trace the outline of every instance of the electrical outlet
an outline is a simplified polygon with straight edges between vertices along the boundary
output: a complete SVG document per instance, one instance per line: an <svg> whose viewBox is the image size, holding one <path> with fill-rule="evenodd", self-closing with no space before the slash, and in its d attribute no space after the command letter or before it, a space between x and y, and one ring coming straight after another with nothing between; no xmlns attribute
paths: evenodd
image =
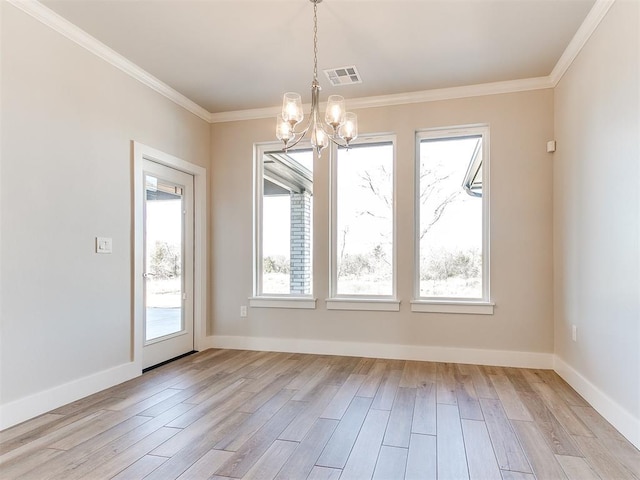
<svg viewBox="0 0 640 480"><path fill-rule="evenodd" d="M241 306L240 309L240 316L243 317L247 317L247 306Z"/></svg>
<svg viewBox="0 0 640 480"><path fill-rule="evenodd" d="M577 340L577 327L576 325L572 325L572 339L575 343Z"/></svg>

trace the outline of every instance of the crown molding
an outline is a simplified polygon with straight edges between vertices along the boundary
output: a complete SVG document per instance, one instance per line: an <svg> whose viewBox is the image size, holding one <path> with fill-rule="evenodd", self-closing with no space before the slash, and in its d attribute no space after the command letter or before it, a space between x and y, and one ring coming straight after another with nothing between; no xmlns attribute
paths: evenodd
<svg viewBox="0 0 640 480"><path fill-rule="evenodd" d="M268 118L277 116L281 111L282 107L278 106L279 107L270 107L223 112L211 113L209 123L220 123ZM308 113L310 109L310 104L304 104L303 107L304 112Z"/></svg>
<svg viewBox="0 0 640 480"><path fill-rule="evenodd" d="M552 88L553 86L548 76L524 79L473 85L429 90L395 94L356 98L349 99L349 109L359 109L381 107L455 99L526 91ZM210 119L210 123L219 123L267 118L274 117L280 112L280 107L269 107L257 109L212 113ZM306 113L310 110L310 104L305 104L303 107Z"/></svg>
<svg viewBox="0 0 640 480"><path fill-rule="evenodd" d="M549 76L455 87L350 99L349 104L350 108L357 109L381 107L455 99L554 88L568 69L613 4L616 0L597 0L551 72ZM6 1L139 81L209 123L219 123L260 119L274 117L279 113L281 107L272 107L212 113L202 107L113 50L36 0L6 0ZM310 110L310 105L304 105L306 111Z"/></svg>
<svg viewBox="0 0 640 480"><path fill-rule="evenodd" d="M175 90L132 62L116 52L98 40L45 6L36 0L6 0L10 4L26 13L107 62L199 117L208 122L210 121L211 114L205 109Z"/></svg>
<svg viewBox="0 0 640 480"><path fill-rule="evenodd" d="M596 0L594 5L579 28L556 64L549 77L553 87L557 85L594 32L613 4L616 0Z"/></svg>
<svg viewBox="0 0 640 480"><path fill-rule="evenodd" d="M480 96L503 94L550 88L552 87L547 77L536 77L523 79L453 87L412 92L388 95L358 98L350 99L349 104L353 109L380 107L447 100Z"/></svg>

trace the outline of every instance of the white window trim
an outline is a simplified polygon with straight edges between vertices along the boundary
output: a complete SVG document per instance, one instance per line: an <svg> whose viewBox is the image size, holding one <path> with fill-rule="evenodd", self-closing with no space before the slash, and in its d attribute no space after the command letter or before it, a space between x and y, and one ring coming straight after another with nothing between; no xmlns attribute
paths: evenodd
<svg viewBox="0 0 640 480"><path fill-rule="evenodd" d="M358 145L372 143L389 143L393 145L392 171L393 177L392 242L392 295L351 295L337 294L337 164L337 149L332 143L330 154L329 195L330 201L329 218L330 230L329 255L329 286L330 298L325 300L327 310L399 311L400 302L397 298L397 184L397 163L396 159L397 145L396 135L389 133L383 134L372 134L358 137L351 145Z"/></svg>
<svg viewBox="0 0 640 480"><path fill-rule="evenodd" d="M254 202L253 229L253 254L254 258L253 279L253 296L249 298L249 306L253 308L289 308L316 309L316 300L312 294L306 295L294 294L290 295L286 294L278 295L262 293L263 260L262 245L262 233L264 172L262 160L265 152L281 150L283 145L279 142L265 142L254 144L254 157L253 180ZM303 142L295 149L311 149L312 145L308 142Z"/></svg>
<svg viewBox="0 0 640 480"><path fill-rule="evenodd" d="M349 297L347 298L334 298L326 299L326 306L327 310L345 310L368 311L394 311L396 312L400 310L400 300L381 298L361 298Z"/></svg>
<svg viewBox="0 0 640 480"><path fill-rule="evenodd" d="M415 136L414 205L414 299L411 303L411 312L417 312L486 314L493 314L494 303L490 300L490 183L490 129L488 123L471 125L430 129L417 131ZM443 138L462 137L470 135L483 135L483 154L482 177L483 184L482 209L483 218L482 225L483 285L482 298L464 299L437 297L420 297L420 244L418 236L420 229L420 201L418 192L420 192L420 145L422 140Z"/></svg>
<svg viewBox="0 0 640 480"><path fill-rule="evenodd" d="M449 300L437 301L425 301L417 300L411 301L411 311L421 313L447 313L470 314L476 314L493 315L495 303L488 302L468 301L454 299Z"/></svg>
<svg viewBox="0 0 640 480"><path fill-rule="evenodd" d="M316 299L309 297L290 297L284 296L280 297L270 296L262 296L258 297L249 297L249 306L252 308L277 308L300 309L316 309Z"/></svg>

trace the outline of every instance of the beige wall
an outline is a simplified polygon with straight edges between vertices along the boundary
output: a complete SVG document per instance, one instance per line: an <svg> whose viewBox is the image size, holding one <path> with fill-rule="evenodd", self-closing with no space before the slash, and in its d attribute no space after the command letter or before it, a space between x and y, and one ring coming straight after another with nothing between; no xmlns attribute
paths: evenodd
<svg viewBox="0 0 640 480"><path fill-rule="evenodd" d="M209 125L6 2L0 2L2 47L1 229L2 233L1 254L1 404L6 403L130 361L131 343L132 200L131 193L131 140L135 140L207 168L209 161ZM94 236L113 237L113 255L98 255L94 253Z"/></svg>
<svg viewBox="0 0 640 480"><path fill-rule="evenodd" d="M361 132L397 134L398 282L400 313L326 311L323 301L328 295L328 167L325 159L316 163L314 263L314 292L319 301L317 310L251 309L248 318L239 318L239 308L252 294L252 222L253 142L273 141L273 119L209 125L8 4L0 1L1 43L0 242L0 405L129 362L131 351L131 139L205 167L210 163L211 267L209 334L233 338L322 340L392 345L553 353L633 418L640 422L640 248L639 161L640 155L638 2L618 0L554 92L547 90L358 111ZM485 123L491 126L491 278L495 315L411 314L409 307L413 289L413 173L415 129ZM94 254L94 236L114 237L114 254L106 256ZM554 137L554 113L558 151L553 157L545 152L545 142ZM578 327L578 342L571 342L571 325Z"/></svg>
<svg viewBox="0 0 640 480"><path fill-rule="evenodd" d="M554 160L555 343L556 354L588 382L635 418L635 426L617 424L617 428L640 429L640 198L638 191L640 184L640 42L639 31L640 3L636 1L617 1L556 88L555 97L555 124L558 147ZM571 340L571 325L577 326L577 343ZM635 442L640 441L640 430L635 430Z"/></svg>
<svg viewBox="0 0 640 480"><path fill-rule="evenodd" d="M211 128L212 242L212 333L219 336L264 337L445 347L551 353L553 349L552 290L552 159L545 149L546 142L553 138L553 90L528 92L381 108L358 110L361 134L389 132L397 134L398 292L402 303L400 312L327 311L323 302L328 296L328 165L325 157L316 162L314 193L314 295L319 299L316 311L250 308L248 318L239 318L239 307L247 304L252 292L252 219L253 143L274 140L274 119L213 124ZM411 313L409 302L412 298L413 260L413 205L414 137L416 129L485 123L491 127L491 272L492 298L496 304L494 316L477 315Z"/></svg>

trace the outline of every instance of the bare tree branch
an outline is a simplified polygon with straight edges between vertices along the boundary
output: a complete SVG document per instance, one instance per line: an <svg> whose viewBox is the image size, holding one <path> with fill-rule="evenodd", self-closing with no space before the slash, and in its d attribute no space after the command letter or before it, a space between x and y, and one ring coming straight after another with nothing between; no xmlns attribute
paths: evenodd
<svg viewBox="0 0 640 480"><path fill-rule="evenodd" d="M365 172L359 175L361 179L367 184L365 185L361 185L361 187L371 190L373 194L384 202L387 207L390 206L390 199L380 191L380 189L376 188L374 181L369 171L365 170ZM388 176L387 172L382 165L381 170L386 178Z"/></svg>
<svg viewBox="0 0 640 480"><path fill-rule="evenodd" d="M362 211L357 214L358 217L365 216L363 215L369 216L373 218L381 219L385 219L388 217L377 215L376 216L373 212L366 210L367 211Z"/></svg>
<svg viewBox="0 0 640 480"><path fill-rule="evenodd" d="M349 227L347 226L343 229L342 234L342 245L340 255L340 267L339 276L341 275L344 263L345 252L347 236L349 231Z"/></svg>
<svg viewBox="0 0 640 480"><path fill-rule="evenodd" d="M420 237L421 240L435 224L439 221L443 214L447 206L451 203L458 197L461 192L459 191L455 191L447 196L434 210L432 220L421 230Z"/></svg>

